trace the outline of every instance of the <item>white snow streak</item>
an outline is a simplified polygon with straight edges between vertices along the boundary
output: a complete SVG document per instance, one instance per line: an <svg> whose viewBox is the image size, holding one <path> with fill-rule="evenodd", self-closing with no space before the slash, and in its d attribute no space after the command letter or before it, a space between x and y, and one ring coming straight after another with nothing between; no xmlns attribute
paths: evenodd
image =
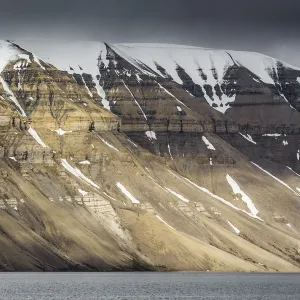
<svg viewBox="0 0 300 300"><path fill-rule="evenodd" d="M207 148L207 149L215 151L216 149L215 148L209 141L205 136L202 136L202 139L205 144L206 144Z"/></svg>
<svg viewBox="0 0 300 300"><path fill-rule="evenodd" d="M190 180L184 177L181 178L174 173L169 170L168 171L181 181L182 179L182 178L191 185L202 192L203 192L208 195L215 199L232 208L235 210L242 212L246 214L251 217L263 222L264 221L260 218L251 214L244 210L238 208L228 201L214 194L205 188L199 186Z"/></svg>
<svg viewBox="0 0 300 300"><path fill-rule="evenodd" d="M249 210L254 217L256 217L258 213L259 212L250 198L242 191L237 183L232 177L227 174L226 178L233 191L234 194L241 194L242 196L242 201L245 202Z"/></svg>
<svg viewBox="0 0 300 300"><path fill-rule="evenodd" d="M158 219L163 223L172 229L175 230L173 227L163 220L160 216L156 215L157 220Z"/></svg>
<svg viewBox="0 0 300 300"><path fill-rule="evenodd" d="M300 175L293 170L293 169L287 166L286 167L296 175L299 177L300 177Z"/></svg>
<svg viewBox="0 0 300 300"><path fill-rule="evenodd" d="M39 144L44 148L48 148L48 147L41 139L35 130L31 127L28 130L29 134L35 139L38 144Z"/></svg>
<svg viewBox="0 0 300 300"><path fill-rule="evenodd" d="M240 234L240 230L231 223L231 222L227 220L227 221L230 226L236 233L237 234L239 235Z"/></svg>
<svg viewBox="0 0 300 300"><path fill-rule="evenodd" d="M168 150L171 158L173 161L172 153L171 155L170 145L168 143Z"/></svg>
<svg viewBox="0 0 300 300"><path fill-rule="evenodd" d="M245 135L239 132L240 135L250 142L254 144L257 144L253 139L251 135L247 134L248 135Z"/></svg>
<svg viewBox="0 0 300 300"><path fill-rule="evenodd" d="M103 192L103 194L112 200L117 201L117 200L109 195L105 192ZM125 203L125 205L126 205L126 204Z"/></svg>
<svg viewBox="0 0 300 300"><path fill-rule="evenodd" d="M175 196L179 199L184 202L189 203L189 200L187 199L181 195L170 189L166 187L165 188L166 190Z"/></svg>
<svg viewBox="0 0 300 300"><path fill-rule="evenodd" d="M9 99L18 107L19 111L22 116L26 117L25 111L23 109L19 103L17 99L14 95L12 91L10 89L6 81L0 76L0 81L2 85L4 90L8 95Z"/></svg>
<svg viewBox="0 0 300 300"><path fill-rule="evenodd" d="M147 120L147 118L144 112L136 99L129 88L125 83L123 79L122 81L124 85L131 95L137 105L141 111L145 119Z"/></svg>
<svg viewBox="0 0 300 300"><path fill-rule="evenodd" d="M109 102L106 98L106 94L102 86L101 87L97 79L94 79L93 81L96 85L95 87L99 96L102 98L102 103L104 108L108 110L110 110L110 107Z"/></svg>
<svg viewBox="0 0 300 300"><path fill-rule="evenodd" d="M109 147L118 152L120 151L112 145L110 144L102 138L103 137L98 136L101 141L103 142Z"/></svg>
<svg viewBox="0 0 300 300"><path fill-rule="evenodd" d="M129 192L127 190L120 182L117 182L116 186L120 189L123 194L127 196L126 197L130 199L133 204L140 204L140 201L139 201Z"/></svg>
<svg viewBox="0 0 300 300"><path fill-rule="evenodd" d="M160 84L156 81L155 81L159 86L161 89L162 89L173 98L181 104L185 106L186 108L191 109L188 107L181 101L170 92ZM178 106L177 107L178 109Z"/></svg>
<svg viewBox="0 0 300 300"><path fill-rule="evenodd" d="M273 175L269 172L265 170L258 165L253 162L251 162L252 164L267 174L280 183L286 187L295 194L295 195L300 196L300 195L293 190L290 186L278 178Z"/></svg>
<svg viewBox="0 0 300 300"><path fill-rule="evenodd" d="M283 135L281 134L276 133L274 134L264 134L261 136L267 137L265 136L270 137L274 137L276 139L281 136Z"/></svg>
<svg viewBox="0 0 300 300"><path fill-rule="evenodd" d="M91 98L93 98L93 95L90 90L86 84L86 83L82 75L81 76L82 80L88 93Z"/></svg>
<svg viewBox="0 0 300 300"><path fill-rule="evenodd" d="M41 63L39 59L36 55L33 55L34 60L40 67L41 68L44 70L45 70L45 68Z"/></svg>
<svg viewBox="0 0 300 300"><path fill-rule="evenodd" d="M137 148L139 147L134 143L134 142L129 139L127 139L131 144Z"/></svg>
<svg viewBox="0 0 300 300"><path fill-rule="evenodd" d="M90 165L91 163L89 162L91 161L85 160L78 163L81 165Z"/></svg>
<svg viewBox="0 0 300 300"><path fill-rule="evenodd" d="M72 131L64 131L64 130L60 128L54 131L56 132L56 133L61 136L67 133L72 133Z"/></svg>
<svg viewBox="0 0 300 300"><path fill-rule="evenodd" d="M68 171L74 175L74 176L83 181L89 185L90 185L96 188L96 189L100 189L100 187L91 180L88 178L77 168L72 167L67 161L66 159L61 159L62 166Z"/></svg>

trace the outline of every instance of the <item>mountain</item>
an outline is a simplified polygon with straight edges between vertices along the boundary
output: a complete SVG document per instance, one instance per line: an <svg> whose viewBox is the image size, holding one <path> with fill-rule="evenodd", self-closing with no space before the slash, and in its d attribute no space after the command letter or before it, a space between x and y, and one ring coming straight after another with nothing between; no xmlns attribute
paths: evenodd
<svg viewBox="0 0 300 300"><path fill-rule="evenodd" d="M300 69L261 54L162 44L57 43L50 41L38 43L0 41L0 48L0 270L7 271L76 271L142 270L245 271L265 271L300 272L300 223L299 219L300 197L300 147L299 143L300 111Z"/></svg>

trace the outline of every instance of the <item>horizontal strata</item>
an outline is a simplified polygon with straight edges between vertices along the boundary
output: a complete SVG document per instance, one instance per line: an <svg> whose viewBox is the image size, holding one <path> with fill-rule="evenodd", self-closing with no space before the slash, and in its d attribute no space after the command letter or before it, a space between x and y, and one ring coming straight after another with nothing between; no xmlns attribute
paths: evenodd
<svg viewBox="0 0 300 300"><path fill-rule="evenodd" d="M169 45L112 45L101 43L72 43L67 47L51 42L42 52L36 51L39 44L21 45L29 51L9 42L0 42L0 148L0 270L11 271L107 270L254 271L299 271L300 224L298 215L300 163L298 95L299 89L298 70L274 59L258 54Z"/></svg>

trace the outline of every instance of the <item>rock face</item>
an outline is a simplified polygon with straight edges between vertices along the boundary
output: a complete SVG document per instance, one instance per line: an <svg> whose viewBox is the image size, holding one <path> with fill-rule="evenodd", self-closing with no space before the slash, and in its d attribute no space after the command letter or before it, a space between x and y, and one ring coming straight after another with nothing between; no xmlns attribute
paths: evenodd
<svg viewBox="0 0 300 300"><path fill-rule="evenodd" d="M0 270L73 270L132 270L299 271L300 223L298 215L300 191L299 176L300 171L299 116L300 70L260 54L163 45L116 45L100 44L83 46L85 56L73 47L70 62L51 56L56 46L51 44L48 62L15 44L4 41L0 43L0 245Z"/></svg>

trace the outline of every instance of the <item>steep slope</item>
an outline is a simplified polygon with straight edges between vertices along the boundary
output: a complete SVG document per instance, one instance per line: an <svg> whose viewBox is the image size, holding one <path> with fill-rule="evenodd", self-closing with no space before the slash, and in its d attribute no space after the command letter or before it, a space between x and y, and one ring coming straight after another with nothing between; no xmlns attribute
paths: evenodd
<svg viewBox="0 0 300 300"><path fill-rule="evenodd" d="M92 46L85 43L71 52L64 50L52 60L46 61L10 42L1 42L2 64L0 96L0 270L179 270L244 271L300 271L300 225L298 215L300 195L299 175L295 173L299 167L298 116L297 105L289 98L283 96L277 82L271 83L269 68L282 63L256 54L240 54L232 51L210 50L191 47L156 45L111 45L96 43ZM249 104L252 92L248 87L258 81L262 92L253 94L255 105ZM282 65L291 81L299 72L287 65ZM259 109L265 114L259 121L251 116ZM277 120L277 115L285 125L273 126L272 122ZM59 46L54 44L49 53L59 53ZM254 58L251 66L247 65L249 55ZM280 95L274 104L270 98ZM293 82L296 91L299 85ZM236 80L238 88L233 87Z"/></svg>

